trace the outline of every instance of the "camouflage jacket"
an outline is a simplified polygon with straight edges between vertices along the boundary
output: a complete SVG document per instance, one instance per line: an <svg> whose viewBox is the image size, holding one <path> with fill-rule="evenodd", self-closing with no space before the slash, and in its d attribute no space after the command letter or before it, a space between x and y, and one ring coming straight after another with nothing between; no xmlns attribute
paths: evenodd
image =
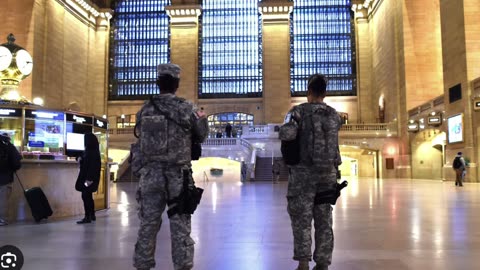
<svg viewBox="0 0 480 270"><path fill-rule="evenodd" d="M342 124L340 116L335 109L324 103L304 103L292 108L286 116L284 125L280 129L279 138L284 141L298 140L299 144L300 158L300 162L298 165L319 167L328 170L334 166L338 166L341 162L338 144L338 132Z"/></svg>
<svg viewBox="0 0 480 270"><path fill-rule="evenodd" d="M137 114L136 134L139 135L139 148L143 166L152 163L158 163L176 165L181 165L190 164L191 160L191 150L192 140L199 143L204 141L208 132L208 125L206 117L198 118L196 114L197 110L195 106L184 99L171 94L165 94L163 95L158 95L146 102Z"/></svg>

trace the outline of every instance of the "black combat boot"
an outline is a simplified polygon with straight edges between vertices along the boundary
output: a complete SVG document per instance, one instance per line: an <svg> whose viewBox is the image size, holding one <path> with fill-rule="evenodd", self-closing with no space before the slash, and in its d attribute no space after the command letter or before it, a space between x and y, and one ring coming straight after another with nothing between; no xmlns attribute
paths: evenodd
<svg viewBox="0 0 480 270"><path fill-rule="evenodd" d="M82 220L75 222L78 224L84 224L91 223L91 220L89 216L85 216Z"/></svg>

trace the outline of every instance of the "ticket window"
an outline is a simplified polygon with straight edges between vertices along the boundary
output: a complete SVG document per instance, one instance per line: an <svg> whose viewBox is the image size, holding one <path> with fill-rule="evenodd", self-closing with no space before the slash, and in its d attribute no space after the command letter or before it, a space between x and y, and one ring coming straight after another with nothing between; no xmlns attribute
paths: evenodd
<svg viewBox="0 0 480 270"><path fill-rule="evenodd" d="M7 135L10 139L12 143L16 147L18 151L21 151L22 139L22 109L18 108L0 108L0 134Z"/></svg>
<svg viewBox="0 0 480 270"><path fill-rule="evenodd" d="M36 153L43 154L64 155L64 136L65 126L64 113L62 112L43 111L35 110L25 110L25 135L23 149L24 152L36 154Z"/></svg>
<svg viewBox="0 0 480 270"><path fill-rule="evenodd" d="M77 157L82 155L85 149L84 140L84 134L92 133L93 129L93 117L86 115L70 113L66 113L66 155L70 157Z"/></svg>

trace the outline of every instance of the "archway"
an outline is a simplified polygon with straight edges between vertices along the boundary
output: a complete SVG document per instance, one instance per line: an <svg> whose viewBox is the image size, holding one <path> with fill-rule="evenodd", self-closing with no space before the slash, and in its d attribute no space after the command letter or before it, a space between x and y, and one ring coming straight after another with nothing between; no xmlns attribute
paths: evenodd
<svg viewBox="0 0 480 270"><path fill-rule="evenodd" d="M242 134L242 126L248 126L253 125L254 121L254 117L252 114L248 114L239 112L225 112L221 113L213 114L207 117L210 132L209 137L225 137L225 127L229 124L231 125L232 137L240 137Z"/></svg>
<svg viewBox="0 0 480 270"><path fill-rule="evenodd" d="M426 179L441 180L444 178L443 173L443 152L447 135L439 130L430 130L425 130L416 134L411 146L412 152L412 178L419 179Z"/></svg>
<svg viewBox="0 0 480 270"><path fill-rule="evenodd" d="M378 168L376 158L377 151L375 150L362 148L354 146L340 146L340 151L342 158L342 164L339 168L342 172L342 176L348 177L371 178L375 178L377 174L377 170Z"/></svg>

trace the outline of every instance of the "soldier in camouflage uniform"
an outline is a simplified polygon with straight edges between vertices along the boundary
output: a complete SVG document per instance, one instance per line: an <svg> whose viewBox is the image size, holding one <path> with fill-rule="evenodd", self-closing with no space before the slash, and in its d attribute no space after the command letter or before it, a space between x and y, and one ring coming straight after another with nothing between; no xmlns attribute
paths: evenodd
<svg viewBox="0 0 480 270"><path fill-rule="evenodd" d="M285 122L280 129L280 140L285 141L299 140L300 159L297 165L289 166L289 174L287 195L288 205L288 212L290 216L294 239L294 260L300 261L297 270L309 270L309 262L312 256L311 247L312 243L311 234L311 224L313 218L315 231L315 247L312 259L316 262L315 270L325 270L331 264L334 241L332 226L332 208L330 204L322 203L315 203L315 197L320 193L335 192L336 183L336 168L341 162L338 147L338 131L341 126L341 118L334 109L323 102L326 93L327 79L322 75L318 74L309 77L307 95L308 103L304 103L292 108L285 118Z"/></svg>
<svg viewBox="0 0 480 270"><path fill-rule="evenodd" d="M179 85L180 66L172 64L163 64L158 66L158 76L157 83L161 94L148 100L137 114L138 123L135 130L140 133L139 141L142 157L143 165L138 172L140 176L139 187L137 191L137 200L140 206L139 212L140 226L134 256L134 267L138 269L150 269L155 267L155 250L158 232L162 222L162 215L168 202L181 194L183 189L184 177L188 177L189 184L193 185L191 170L191 148L192 138L196 138L197 142L202 142L207 136L208 127L206 118L203 112L199 111L191 104L185 100L174 95ZM170 217L171 245L173 264L175 270L187 270L193 268L194 241L191 237L191 215L178 213ZM175 208L175 204L168 204L169 209Z"/></svg>

